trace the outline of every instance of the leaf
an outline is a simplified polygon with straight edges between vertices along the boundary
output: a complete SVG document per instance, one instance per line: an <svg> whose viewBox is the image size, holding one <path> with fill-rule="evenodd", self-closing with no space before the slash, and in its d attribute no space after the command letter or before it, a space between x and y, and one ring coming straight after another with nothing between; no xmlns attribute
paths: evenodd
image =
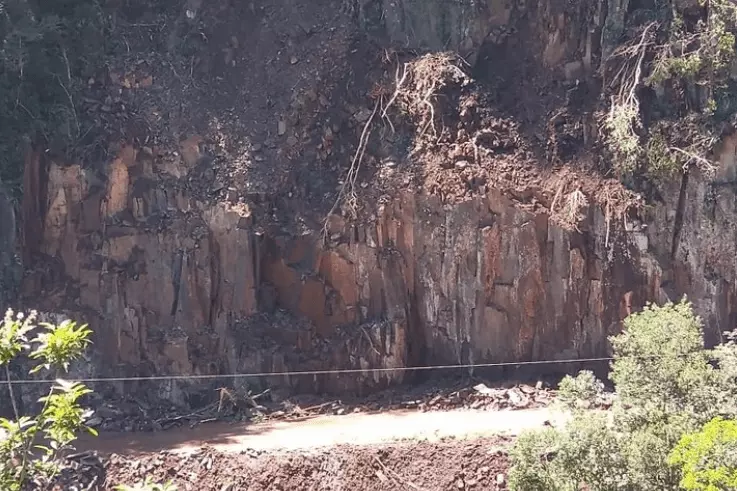
<svg viewBox="0 0 737 491"><path fill-rule="evenodd" d="M89 338L91 333L86 324L79 326L71 320L67 320L58 325L42 323L43 330L32 342L38 347L30 354L30 358L42 360L40 366L47 368L55 367L67 370L71 362L81 357L85 349L91 342Z"/></svg>

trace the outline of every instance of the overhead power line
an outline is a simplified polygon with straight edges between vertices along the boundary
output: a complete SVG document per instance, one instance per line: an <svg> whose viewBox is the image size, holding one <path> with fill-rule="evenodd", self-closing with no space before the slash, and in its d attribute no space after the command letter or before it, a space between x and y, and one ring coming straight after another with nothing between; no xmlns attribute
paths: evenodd
<svg viewBox="0 0 737 491"><path fill-rule="evenodd" d="M422 366L387 368L388 367L376 368L339 369L295 371L265 372L222 374L163 375L149 376L111 377L85 378L78 379L70 377L69 379L81 383L124 382L151 381L196 380L208 380L238 378L289 377L304 376L333 375L347 374L397 372L444 370L514 366L548 365L557 364L613 361L613 357L601 357L597 358L584 358L512 362L486 363ZM56 381L52 379L19 379L10 381L12 385L50 384Z"/></svg>

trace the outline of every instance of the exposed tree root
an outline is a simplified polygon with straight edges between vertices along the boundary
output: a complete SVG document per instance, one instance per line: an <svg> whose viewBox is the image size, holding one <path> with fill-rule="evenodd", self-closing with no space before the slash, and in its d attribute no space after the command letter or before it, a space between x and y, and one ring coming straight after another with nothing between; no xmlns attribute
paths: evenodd
<svg viewBox="0 0 737 491"><path fill-rule="evenodd" d="M355 190L355 186L360 168L371 133L371 126L380 104L380 100L376 100L371 116L367 119L359 140L359 143L351 163L349 170L337 196L336 200L327 215L324 222L323 229L323 240L326 241L329 234L329 222L330 216L334 214L344 200L349 212L356 218L357 216L357 196Z"/></svg>

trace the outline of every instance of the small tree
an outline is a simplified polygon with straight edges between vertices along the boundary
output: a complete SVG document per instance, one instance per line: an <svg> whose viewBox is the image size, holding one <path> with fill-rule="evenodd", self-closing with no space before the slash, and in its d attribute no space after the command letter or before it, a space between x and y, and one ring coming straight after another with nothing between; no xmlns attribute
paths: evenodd
<svg viewBox="0 0 737 491"><path fill-rule="evenodd" d="M43 370L59 375L67 371L70 364L81 356L90 342L89 337L91 332L87 327L68 320L57 325L46 323L35 326L36 315L34 311L28 316L8 310L0 327L0 366L4 367L15 420L0 418L0 489L12 491L24 489L30 486L38 488L53 480L59 469L59 456L76 438L79 431L84 430L96 434L95 430L84 425L84 421L88 413L79 404L80 399L91 391L82 384L69 382L59 378L46 395L39 400L42 406L40 412L34 417L19 414L10 374L9 364L24 354L37 363L30 371L34 373Z"/></svg>
<svg viewBox="0 0 737 491"><path fill-rule="evenodd" d="M737 345L725 345L716 351L721 365L716 369L709 364L711 355L703 346L701 323L685 300L680 303L646 307L642 312L630 315L625 321L623 332L611 338L614 354L610 377L618 395L610 413L604 415L590 410L586 402L600 395L602 385L587 371L575 378L567 377L561 384L561 400L575 412L567 427L527 433L519 438L511 455L513 467L510 473L511 490L535 490L572 491L586 488L591 491L628 490L678 490L682 480L682 462L671 454L684 436L697 431L714 416L734 414L734 389ZM718 464L708 460L700 463L707 470Z"/></svg>

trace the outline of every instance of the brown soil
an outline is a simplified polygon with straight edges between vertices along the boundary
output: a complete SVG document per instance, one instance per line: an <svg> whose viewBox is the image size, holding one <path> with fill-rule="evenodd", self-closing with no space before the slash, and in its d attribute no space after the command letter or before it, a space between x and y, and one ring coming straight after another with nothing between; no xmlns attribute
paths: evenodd
<svg viewBox="0 0 737 491"><path fill-rule="evenodd" d="M96 451L106 454L114 453L129 455L162 451L185 452L202 447L210 447L219 451L237 453L247 450L280 451L302 450L308 451L342 445L356 445L369 446L401 441L436 441L446 438L469 439L502 435L516 435L523 431L561 423L567 418L566 413L542 408L518 411L502 411L493 413L477 410L436 411L423 413L410 411L389 411L376 414L354 414L338 416L322 416L306 417L297 421L270 421L259 423L208 423L189 428L178 428L163 432L126 434L122 433L103 433L96 437L84 434L76 445L79 449Z"/></svg>
<svg viewBox="0 0 737 491"><path fill-rule="evenodd" d="M193 0L195 18L171 8L131 7L117 24L107 70L89 79L83 112L96 123L95 131L86 136L87 150L115 154L118 150L105 142L128 142L141 149L138 156L174 190L184 188L197 200L241 202L257 213L257 224L299 233L318 230L331 206L345 216L371 215L374 207L407 187L455 203L484 193L491 187L498 188L525 207L549 211L562 223L575 226L577 213L590 201L620 212L638 203L636 197L600 173L601 165L586 140L596 125L592 114L597 94L588 94L586 80L573 87L554 85L536 55L518 44L531 34L519 31L500 47L484 50L475 68L451 53L411 54L369 41L337 0L294 1L205 3ZM141 177L138 188L156 181ZM516 67L499 71L497 65Z"/></svg>
<svg viewBox="0 0 737 491"><path fill-rule="evenodd" d="M376 447L360 447L342 446L307 454L286 453L278 454L262 454L247 452L237 455L219 453L209 448L189 455L162 453L133 458L127 458L113 455L106 466L106 490L119 483L135 483L149 477L159 481L173 480L180 491L193 490L347 490L441 490L460 489L505 490L508 459L505 448L509 441L499 438L471 441L446 441L438 443L399 443Z"/></svg>
<svg viewBox="0 0 737 491"><path fill-rule="evenodd" d="M462 58L450 53L433 53L409 60L395 80L389 83L395 99L381 100L381 107L394 100L390 114L400 121L408 121L415 136L406 164L399 166L399 175L391 180L393 187L401 188L412 182L422 194L438 195L444 202L456 202L486 194L491 187L500 190L521 207L550 214L555 221L568 228L574 228L586 217L590 204L605 208L606 213L619 216L640 206L641 198L625 189L617 180L606 177L601 171L603 167L584 134L596 126L589 106L587 113L581 109L582 98L590 98L584 86L550 87L543 73L533 71L528 75L513 73L491 76L484 73L484 63L479 63L474 73ZM529 67L536 64L535 60L522 60L519 64ZM557 94L543 99L543 105L538 100L540 93ZM498 52L490 62L495 66L500 62ZM379 177L393 173L385 171Z"/></svg>

